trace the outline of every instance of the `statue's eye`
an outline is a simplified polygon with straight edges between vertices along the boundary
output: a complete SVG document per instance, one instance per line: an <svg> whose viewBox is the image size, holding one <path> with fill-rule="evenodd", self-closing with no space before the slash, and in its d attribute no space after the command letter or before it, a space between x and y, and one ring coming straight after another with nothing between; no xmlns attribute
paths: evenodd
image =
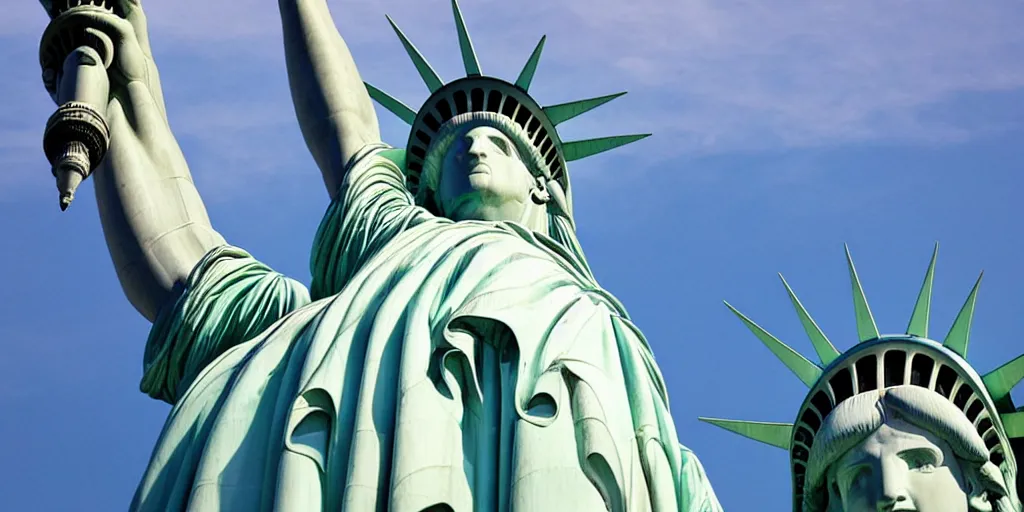
<svg viewBox="0 0 1024 512"><path fill-rule="evenodd" d="M505 139L498 137L490 137L491 142L502 151L505 156L510 156L509 148L508 143Z"/></svg>
<svg viewBox="0 0 1024 512"><path fill-rule="evenodd" d="M925 449L907 450L899 455L907 463L909 470L926 473L934 471L940 463L936 455L933 451Z"/></svg>

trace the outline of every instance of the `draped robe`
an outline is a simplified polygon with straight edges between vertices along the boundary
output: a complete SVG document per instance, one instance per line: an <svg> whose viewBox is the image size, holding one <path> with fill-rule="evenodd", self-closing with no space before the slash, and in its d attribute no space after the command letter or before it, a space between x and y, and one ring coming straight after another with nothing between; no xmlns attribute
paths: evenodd
<svg viewBox="0 0 1024 512"><path fill-rule="evenodd" d="M152 328L145 351L142 391L173 406L130 508L141 511L188 510L513 511L721 511L698 459L678 442L662 378L647 343L618 302L594 282L584 263L551 239L511 222L450 221L414 205L400 168L382 154L383 147L371 145L353 158L338 197L330 206L318 230L311 259L312 290L271 270L241 249L227 245L210 251L194 268L180 297L162 310Z"/></svg>

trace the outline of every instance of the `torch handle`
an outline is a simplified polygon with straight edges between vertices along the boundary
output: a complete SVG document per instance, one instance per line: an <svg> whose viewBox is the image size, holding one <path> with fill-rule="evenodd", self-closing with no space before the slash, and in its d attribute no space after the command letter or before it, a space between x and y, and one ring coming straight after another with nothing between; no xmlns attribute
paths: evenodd
<svg viewBox="0 0 1024 512"><path fill-rule="evenodd" d="M69 52L64 61L61 78L56 97L60 107L48 121L44 138L44 150L52 166L52 171L57 181L61 211L65 210L70 205L79 184L88 177L103 159L109 146L109 130L105 118L110 86L106 66L98 51L89 45L83 45Z"/></svg>
<svg viewBox="0 0 1024 512"><path fill-rule="evenodd" d="M104 61L98 50L89 45L82 45L70 52L64 60L63 69L63 76L57 91L57 104L64 104L71 101L85 103L96 106L103 106L104 110L109 98L109 79Z"/></svg>

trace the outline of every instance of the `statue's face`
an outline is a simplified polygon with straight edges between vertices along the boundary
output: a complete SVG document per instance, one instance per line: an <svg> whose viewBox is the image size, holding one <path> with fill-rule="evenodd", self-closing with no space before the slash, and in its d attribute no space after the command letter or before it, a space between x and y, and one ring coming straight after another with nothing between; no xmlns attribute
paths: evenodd
<svg viewBox="0 0 1024 512"><path fill-rule="evenodd" d="M890 419L872 434L848 452L829 469L828 480L835 500L838 494L842 507L834 509L849 512L878 512L901 511L936 512L968 512L968 501L964 479L960 466L948 444L931 433L898 419Z"/></svg>
<svg viewBox="0 0 1024 512"><path fill-rule="evenodd" d="M452 144L445 156L438 182L437 198L444 215L454 220L487 220L491 221L510 220L517 221L522 219L536 181L518 155L514 145L503 133L494 128L483 126L469 129Z"/></svg>

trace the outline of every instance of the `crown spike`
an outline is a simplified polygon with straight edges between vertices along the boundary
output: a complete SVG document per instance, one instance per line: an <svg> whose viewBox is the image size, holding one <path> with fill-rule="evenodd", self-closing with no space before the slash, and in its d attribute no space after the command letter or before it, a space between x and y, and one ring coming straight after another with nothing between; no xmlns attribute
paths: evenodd
<svg viewBox="0 0 1024 512"><path fill-rule="evenodd" d="M435 92L443 86L443 82L426 60L400 29L390 16L386 15L388 21L400 39L407 53L413 62L419 74L431 93Z"/></svg>
<svg viewBox="0 0 1024 512"><path fill-rule="evenodd" d="M528 91L536 70L546 39L546 35L540 39L520 73L515 82L515 86L525 91Z"/></svg>
<svg viewBox="0 0 1024 512"><path fill-rule="evenodd" d="M452 0L452 6L458 34L460 48L467 76L478 76L482 75L479 63L471 40L468 32L460 9L457 0Z"/></svg>
<svg viewBox="0 0 1024 512"><path fill-rule="evenodd" d="M793 305L797 312L801 322L822 364L827 365L839 357L840 353L828 339L799 300L781 273L779 275Z"/></svg>
<svg viewBox="0 0 1024 512"><path fill-rule="evenodd" d="M784 423L774 423L699 417L700 421L711 424L740 435L787 451L790 449L793 429L793 425Z"/></svg>
<svg viewBox="0 0 1024 512"><path fill-rule="evenodd" d="M934 271L937 257L938 243L936 243L934 247L932 256L909 323L907 329L906 334L927 338L930 316Z"/></svg>
<svg viewBox="0 0 1024 512"><path fill-rule="evenodd" d="M1024 438L1024 412L1020 411L1011 413L1000 414L1000 419L1003 424L1007 438L1016 438Z"/></svg>
<svg viewBox="0 0 1024 512"><path fill-rule="evenodd" d="M416 112L398 100L367 82L363 82L370 96L382 106L410 125L415 122Z"/></svg>
<svg viewBox="0 0 1024 512"><path fill-rule="evenodd" d="M1024 355L1022 355L983 376L982 379L994 402L998 402L1005 398L1016 385L1022 380L1024 380Z"/></svg>
<svg viewBox="0 0 1024 512"><path fill-rule="evenodd" d="M962 307L942 344L962 357L966 358L967 351L970 334L970 330L972 325L977 293L983 276L983 271L975 283L965 303Z"/></svg>
<svg viewBox="0 0 1024 512"><path fill-rule="evenodd" d="M555 105L543 107L543 110L553 125L557 125L561 123L591 110L627 93L624 91L618 93Z"/></svg>
<svg viewBox="0 0 1024 512"><path fill-rule="evenodd" d="M563 156L567 162L581 159L616 148L628 144L632 143L650 136L652 134L636 134L632 135L628 135L604 137L591 139L563 142L562 147Z"/></svg>
<svg viewBox="0 0 1024 512"><path fill-rule="evenodd" d="M726 306L741 319L744 323L780 361L784 363L807 387L812 387L822 374L822 369L755 323L727 302L724 302Z"/></svg>
<svg viewBox="0 0 1024 512"><path fill-rule="evenodd" d="M865 295L851 256L848 245L844 244L849 271L853 290L856 321L859 341L862 342L878 338L879 333Z"/></svg>

